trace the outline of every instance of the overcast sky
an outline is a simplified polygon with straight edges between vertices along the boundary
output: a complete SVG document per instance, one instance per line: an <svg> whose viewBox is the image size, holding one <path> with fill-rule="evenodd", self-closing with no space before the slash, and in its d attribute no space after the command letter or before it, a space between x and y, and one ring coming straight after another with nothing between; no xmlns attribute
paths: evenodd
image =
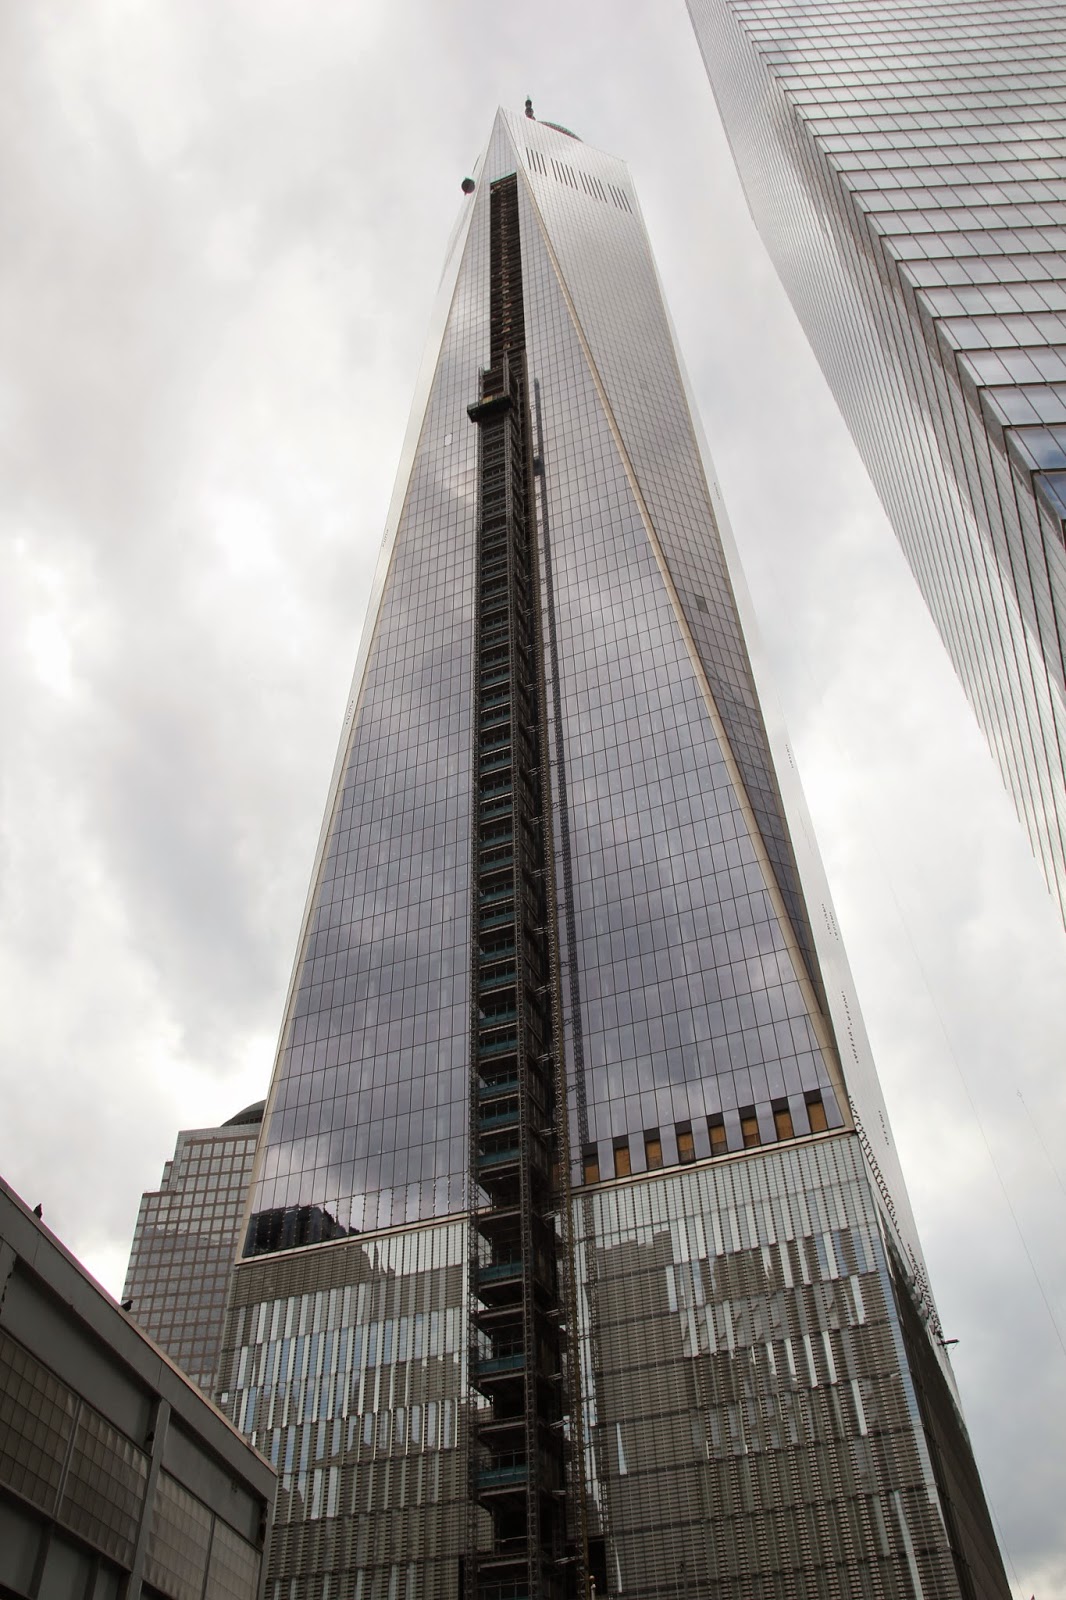
<svg viewBox="0 0 1066 1600"><path fill-rule="evenodd" d="M113 1292L120 1289L141 1190L156 1186L179 1127L210 1125L264 1094L372 571L447 237L498 103L535 108L630 161L755 601L766 673L787 718L887 1096L972 1434L1018 1596L1066 1594L1066 1155L1057 1131L1065 1125L1066 939L939 641L750 224L681 0L544 0L522 8L479 0L151 0L0 0L0 995L0 1171Z"/></svg>

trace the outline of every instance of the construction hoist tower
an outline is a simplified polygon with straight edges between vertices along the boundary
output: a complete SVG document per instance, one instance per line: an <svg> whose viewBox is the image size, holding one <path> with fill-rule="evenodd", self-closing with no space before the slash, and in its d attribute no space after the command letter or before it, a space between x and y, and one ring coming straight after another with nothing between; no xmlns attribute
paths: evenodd
<svg viewBox="0 0 1066 1600"><path fill-rule="evenodd" d="M557 1221L567 1230L569 1201L566 1163L559 1161L561 1135L556 1086L557 963L547 778L533 446L526 362L517 177L494 182L490 195L490 362L469 413L479 430L472 938L470 1305L470 1600L491 1600L510 1593L561 1600L584 1559L567 1540L567 1416L572 1399L564 1369L564 1284ZM488 1513L491 1526L489 1549L478 1551L478 1509Z"/></svg>

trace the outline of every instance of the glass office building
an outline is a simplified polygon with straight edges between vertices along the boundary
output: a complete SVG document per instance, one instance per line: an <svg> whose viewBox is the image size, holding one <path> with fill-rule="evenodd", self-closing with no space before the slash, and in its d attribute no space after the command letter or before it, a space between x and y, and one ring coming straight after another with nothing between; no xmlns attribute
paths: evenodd
<svg viewBox="0 0 1066 1600"><path fill-rule="evenodd" d="M229 1278L239 1246L241 1225L264 1105L262 1101L248 1107L220 1127L180 1131L173 1158L165 1164L160 1189L143 1194L122 1296L139 1325L203 1391L212 1394L220 1346Z"/></svg>
<svg viewBox="0 0 1066 1600"><path fill-rule="evenodd" d="M714 503L637 200L625 165L551 125L500 112L454 236L381 555L283 1022L220 1366L220 1403L281 1474L269 1578L271 1600L516 1600L600 1596L1002 1596L1007 1593L868 1050L828 903L814 890L817 948L738 617L723 512Z"/></svg>
<svg viewBox="0 0 1066 1600"><path fill-rule="evenodd" d="M822 366L997 759L1053 894L1066 914L1066 715L1063 655L1066 609L1066 11L1036 0L689 0L689 9L754 218Z"/></svg>

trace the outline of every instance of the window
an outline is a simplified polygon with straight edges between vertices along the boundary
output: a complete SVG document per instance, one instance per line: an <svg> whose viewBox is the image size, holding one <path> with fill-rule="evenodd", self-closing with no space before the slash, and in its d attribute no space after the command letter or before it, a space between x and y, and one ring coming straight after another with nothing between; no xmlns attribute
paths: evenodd
<svg viewBox="0 0 1066 1600"><path fill-rule="evenodd" d="M727 1137L724 1122L721 1116L710 1116L708 1121L711 1155L718 1156L727 1153L728 1147Z"/></svg>
<svg viewBox="0 0 1066 1600"><path fill-rule="evenodd" d="M678 1160L682 1163L689 1163L695 1161L695 1151L691 1123L676 1124L676 1131L678 1154Z"/></svg>
<svg viewBox="0 0 1066 1600"><path fill-rule="evenodd" d="M645 1149L646 1165L649 1170L663 1167L663 1160L661 1140L658 1128L645 1131Z"/></svg>
<svg viewBox="0 0 1066 1600"><path fill-rule="evenodd" d="M627 1138L614 1140L614 1169L616 1177L625 1177L631 1175L631 1160L629 1147Z"/></svg>
<svg viewBox="0 0 1066 1600"><path fill-rule="evenodd" d="M750 1148L760 1145L761 1139L757 1115L753 1107L741 1109L740 1115L742 1142L744 1148Z"/></svg>
<svg viewBox="0 0 1066 1600"><path fill-rule="evenodd" d="M783 1101L774 1101L773 1110L776 1137L779 1141L794 1138L794 1129L792 1117L787 1102Z"/></svg>
<svg viewBox="0 0 1066 1600"><path fill-rule="evenodd" d="M828 1130L828 1124L824 1104L820 1093L816 1092L805 1095L809 1124L812 1133L824 1132Z"/></svg>
<svg viewBox="0 0 1066 1600"><path fill-rule="evenodd" d="M583 1147L583 1180L585 1184L598 1182L600 1177L598 1151L596 1144L590 1144Z"/></svg>

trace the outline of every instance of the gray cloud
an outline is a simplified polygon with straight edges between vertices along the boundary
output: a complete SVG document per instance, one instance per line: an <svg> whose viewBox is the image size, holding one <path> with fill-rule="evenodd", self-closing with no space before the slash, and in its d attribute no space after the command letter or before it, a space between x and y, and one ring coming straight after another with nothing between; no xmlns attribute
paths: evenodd
<svg viewBox="0 0 1066 1600"><path fill-rule="evenodd" d="M630 159L742 552L762 634L762 656L790 727L904 1160L972 1432L1021 1595L1066 1590L1062 1430L1066 1360L1047 1305L1064 1327L1063 1173L1051 1132L1062 1124L1066 941L928 619L748 220L681 4L543 1L536 16L474 0L456 6L163 0L152 6L44 4L7 8L0 23L0 180L5 198L0 274L0 674L0 987L5 997L0 1170L117 1289L141 1189L155 1184L178 1127L209 1123L263 1093L363 612L444 245L496 103L524 100Z"/></svg>

